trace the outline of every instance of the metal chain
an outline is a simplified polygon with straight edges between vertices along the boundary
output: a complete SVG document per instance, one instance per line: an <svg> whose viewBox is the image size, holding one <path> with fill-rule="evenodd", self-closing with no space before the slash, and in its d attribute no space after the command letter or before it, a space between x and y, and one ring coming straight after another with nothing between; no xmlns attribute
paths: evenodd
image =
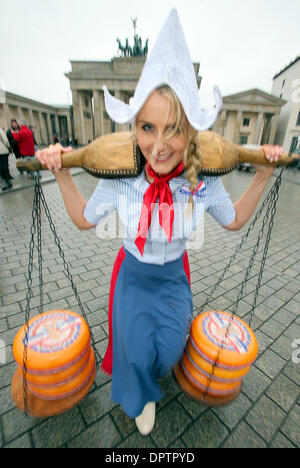
<svg viewBox="0 0 300 468"><path fill-rule="evenodd" d="M259 291L261 284L263 274L268 251L275 217L277 208L277 204L279 196L279 192L282 181L282 174L285 169L282 169L274 185L276 184L276 192L274 196L274 202L271 208L271 215L270 222L268 226L268 230L262 258L260 266L260 270L257 283L254 297L252 307L250 311L249 324L250 328L251 328L254 315L254 311L256 307L258 296Z"/></svg>
<svg viewBox="0 0 300 468"><path fill-rule="evenodd" d="M43 271L42 266L43 262L42 251L42 224L41 219L42 215L41 206L41 201L51 230L61 258L63 262L64 272L69 280L80 309L81 313L85 320L89 329L91 338L91 342L96 358L96 365L100 365L101 357L96 347L94 335L89 324L88 319L82 304L63 251L46 201L39 178L35 176L34 196L32 212L32 223L30 231L31 235L29 247L29 255L27 281L26 307L25 314L25 323L24 327L25 331L24 341L23 362L23 386L24 414L29 415L28 400L27 369L27 355L29 332L30 304L32 296L32 278L33 264L35 241L35 237L37 232L37 250L38 260L39 278L40 298L39 313L43 313Z"/></svg>
<svg viewBox="0 0 300 468"><path fill-rule="evenodd" d="M37 224L38 202L38 193L37 186L35 183L34 192L34 196L32 212L32 223L30 231L31 235L29 247L29 256L27 278L27 291L26 298L25 321L24 329L25 333L24 338L23 363L23 367L22 371L23 375L23 389L24 411L27 416L28 412L28 396L27 373L27 359L28 337L29 329L30 307L30 303L32 296L32 280L33 262L35 241L35 237Z"/></svg>
<svg viewBox="0 0 300 468"><path fill-rule="evenodd" d="M258 294L260 287L271 236L279 195L279 190L281 185L283 169L282 169L274 184L265 200L250 226L246 234L237 248L219 279L212 289L205 304L201 308L201 312L211 299L219 283L223 280L226 273L232 264L242 246L252 230L265 207L268 204L266 213L263 219L262 226L258 234L257 242L253 249L249 264L246 270L245 276L243 280L236 300L233 306L233 310L221 344L219 345L216 357L212 366L212 371L208 379L203 398L205 402L211 385L224 343L228 336L234 320L238 305L242 297L245 286L247 282L254 263L255 258L268 220L271 215L263 253L263 257L257 282L253 304L250 312L249 325L250 327L253 319L253 312L257 302Z"/></svg>
<svg viewBox="0 0 300 468"><path fill-rule="evenodd" d="M220 276L215 284L212 288L206 300L202 305L197 315L202 314L203 310L212 299L217 288L222 281L235 260L238 254L247 240L257 221L260 217L266 206L273 198L275 194L276 190L276 183L280 176L281 180L281 172L262 204L260 208L257 212L246 233L242 238L234 253L231 257L227 265L223 270Z"/></svg>
<svg viewBox="0 0 300 468"><path fill-rule="evenodd" d="M64 252L63 252L59 238L57 234L55 226L51 216L50 211L48 206L41 186L38 181L39 189L39 194L45 211L46 217L49 223L50 228L53 234L54 238L56 244L61 258L63 262L64 272L71 284L71 286L77 301L81 312L88 326L90 333L92 346L94 350L96 358L96 365L100 364L101 358L95 344L95 339L93 333L89 324L88 319L82 304L76 287L74 283L73 278L70 272L69 266L65 258Z"/></svg>
<svg viewBox="0 0 300 468"><path fill-rule="evenodd" d="M38 192L37 197L37 229L38 251L38 256L39 278L39 286L40 296L39 313L42 314L44 310L43 297L43 267L42 244L42 217L40 199L40 195L39 190L41 186L40 184L37 184L37 188Z"/></svg>
<svg viewBox="0 0 300 468"><path fill-rule="evenodd" d="M242 298L245 286L249 278L250 273L254 264L254 261L258 251L269 217L270 219L268 231L271 233L273 225L277 202L279 194L279 189L281 181L281 176L274 184L274 191L273 195L270 199L267 208L266 213L263 219L262 225L258 233L257 242L253 249L249 264L246 270L245 276L243 281L242 281L240 290L236 300L233 306L233 313L235 316L239 302ZM259 282L257 283L256 288L257 296L259 290L265 262L261 264ZM264 249L264 256L266 255L268 250L270 239L270 234L266 238ZM250 315L251 323L253 319Z"/></svg>

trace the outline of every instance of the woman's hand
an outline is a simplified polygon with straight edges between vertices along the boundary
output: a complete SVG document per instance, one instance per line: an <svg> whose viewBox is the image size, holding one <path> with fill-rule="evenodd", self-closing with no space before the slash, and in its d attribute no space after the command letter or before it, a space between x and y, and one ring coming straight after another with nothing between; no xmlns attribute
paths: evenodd
<svg viewBox="0 0 300 468"><path fill-rule="evenodd" d="M266 144L261 147L264 152L266 157L270 163L277 162L282 154L284 150L283 147L276 145L270 145ZM253 164L253 166L257 172L261 173L262 175L271 176L273 173L275 169L276 165L262 164Z"/></svg>
<svg viewBox="0 0 300 468"><path fill-rule="evenodd" d="M46 148L42 150L38 150L36 153L36 157L40 163L46 166L54 175L61 171L68 171L68 168L64 169L62 167L62 163L61 154L71 152L73 151L72 147L64 148L61 144L57 143Z"/></svg>

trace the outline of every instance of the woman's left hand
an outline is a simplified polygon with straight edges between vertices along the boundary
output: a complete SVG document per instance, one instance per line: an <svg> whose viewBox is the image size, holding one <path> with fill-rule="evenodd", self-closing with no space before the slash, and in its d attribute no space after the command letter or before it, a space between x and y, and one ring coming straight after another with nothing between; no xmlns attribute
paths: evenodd
<svg viewBox="0 0 300 468"><path fill-rule="evenodd" d="M264 152L266 157L270 163L278 161L284 150L283 147L276 145L270 145L266 144L261 147ZM256 171L264 174L267 176L271 176L273 173L275 169L276 165L262 164L253 164L254 167Z"/></svg>

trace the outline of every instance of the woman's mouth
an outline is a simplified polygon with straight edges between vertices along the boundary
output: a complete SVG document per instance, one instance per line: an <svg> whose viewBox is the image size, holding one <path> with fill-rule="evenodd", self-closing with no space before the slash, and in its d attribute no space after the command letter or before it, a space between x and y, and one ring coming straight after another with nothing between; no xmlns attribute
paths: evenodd
<svg viewBox="0 0 300 468"><path fill-rule="evenodd" d="M174 153L166 153L168 154L164 154L156 155L155 158L156 162L161 163L165 162L169 160L173 157Z"/></svg>

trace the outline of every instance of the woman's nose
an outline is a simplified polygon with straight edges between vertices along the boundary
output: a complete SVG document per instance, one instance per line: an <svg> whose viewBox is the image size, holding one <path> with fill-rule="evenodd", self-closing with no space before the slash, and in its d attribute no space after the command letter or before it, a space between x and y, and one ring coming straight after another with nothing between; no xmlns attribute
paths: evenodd
<svg viewBox="0 0 300 468"><path fill-rule="evenodd" d="M158 154L161 153L163 153L166 149L166 142L163 141L162 137L158 137L155 142L154 144L155 150Z"/></svg>

